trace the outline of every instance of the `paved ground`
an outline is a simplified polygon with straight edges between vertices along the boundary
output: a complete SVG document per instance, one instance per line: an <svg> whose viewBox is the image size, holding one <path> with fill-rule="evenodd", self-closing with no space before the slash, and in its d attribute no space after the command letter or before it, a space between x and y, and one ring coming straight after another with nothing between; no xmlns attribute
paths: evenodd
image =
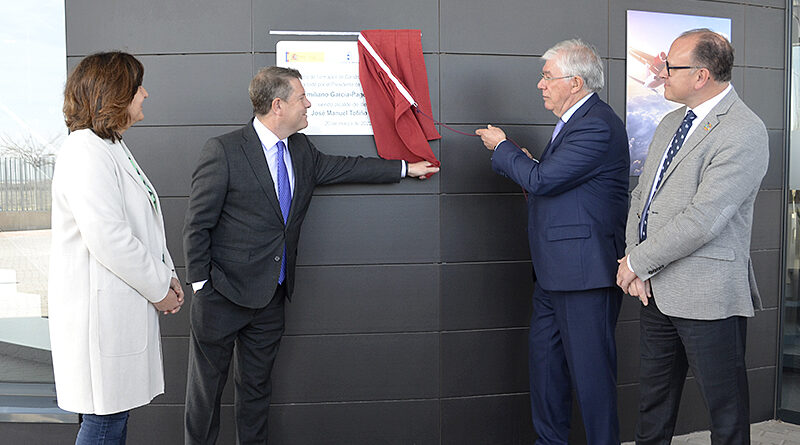
<svg viewBox="0 0 800 445"><path fill-rule="evenodd" d="M752 445L800 445L800 426L775 420L772 420L751 425L751 439ZM706 431L680 436L674 437L672 441L672 445L708 445L711 443L710 438L710 433ZM627 442L622 445L632 445L634 442Z"/></svg>
<svg viewBox="0 0 800 445"><path fill-rule="evenodd" d="M50 243L50 230L28 230L20 231L0 232L0 270L14 270L16 283L13 289L14 295L4 295L0 291L0 297L4 303L0 309L0 318L26 316L47 316L47 276L49 263ZM32 314L27 309L29 305L21 301L17 301L18 309L12 301L21 298L27 300L31 298L38 299L40 308L37 314Z"/></svg>

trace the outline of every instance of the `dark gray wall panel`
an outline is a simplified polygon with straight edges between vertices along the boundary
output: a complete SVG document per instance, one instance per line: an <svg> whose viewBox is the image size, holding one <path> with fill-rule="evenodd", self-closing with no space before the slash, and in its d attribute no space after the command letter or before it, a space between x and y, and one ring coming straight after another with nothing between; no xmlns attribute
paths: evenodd
<svg viewBox="0 0 800 445"><path fill-rule="evenodd" d="M536 87L544 61L537 57L523 57L443 54L440 59L441 73L441 121L449 123L473 123L501 125L514 124L554 124L557 119L552 113L544 108L541 93Z"/></svg>
<svg viewBox="0 0 800 445"><path fill-rule="evenodd" d="M274 52L276 42L280 40L322 40L316 36L308 37L277 35L270 35L269 30L353 31L357 32L366 29L420 29L422 33L422 43L423 51L439 51L439 6L437 0L411 0L404 2L375 2L363 0L344 0L333 2L322 0L306 0L293 3L291 7L266 0L253 0L253 40L256 52Z"/></svg>
<svg viewBox="0 0 800 445"><path fill-rule="evenodd" d="M439 175L441 179L441 188L443 193L489 193L493 192L508 193L521 193L521 188L512 181L494 172L491 166L491 160L492 152L486 149L479 138L461 135L444 129L442 143L442 169ZM528 126L511 125L502 127L509 138L521 146L526 148L535 156L540 156L549 141L553 130L553 126ZM474 133L475 129L484 127L459 125L453 127L457 130L468 133Z"/></svg>
<svg viewBox="0 0 800 445"><path fill-rule="evenodd" d="M617 373L617 384L622 385L638 383L640 351L640 327L638 321L626 321L624 322L618 322L616 329L617 359L618 372Z"/></svg>
<svg viewBox="0 0 800 445"><path fill-rule="evenodd" d="M251 22L249 0L235 0L223 2L211 0L177 0L166 2L155 0L146 0L135 2L111 2L87 0L66 0L67 54L72 55L85 55L99 50L120 49L136 53L170 53L249 52L251 48L250 32Z"/></svg>
<svg viewBox="0 0 800 445"><path fill-rule="evenodd" d="M639 384L618 386L618 415L620 426L620 438L622 442L634 441L635 425L638 418L639 388Z"/></svg>
<svg viewBox="0 0 800 445"><path fill-rule="evenodd" d="M785 10L751 6L747 6L745 10L745 50L744 65L749 66L784 68L784 53L775 49L783 48L785 42L783 30L785 26L784 19ZM742 59L737 57L739 64L742 64Z"/></svg>
<svg viewBox="0 0 800 445"><path fill-rule="evenodd" d="M240 126L201 126L179 127L154 127L134 126L124 133L124 137L129 148L161 197L168 197L189 196L191 184L191 176L196 166L200 151L208 139L234 130Z"/></svg>
<svg viewBox="0 0 800 445"><path fill-rule="evenodd" d="M398 184L377 188L371 185L353 184L321 186L315 189L314 195L353 194L425 194L438 193L441 174L436 174L431 177L423 180L407 177ZM311 140L318 149L324 153L333 155L378 157L378 155L373 136L323 136L310 136ZM436 140L430 142L434 155L441 161L439 150L440 142ZM442 166L443 169L448 167Z"/></svg>
<svg viewBox="0 0 800 445"><path fill-rule="evenodd" d="M781 221L786 210L782 204L783 200L783 192L777 191L760 191L757 196L754 207L753 226L752 230L751 245L751 250L779 249L781 236Z"/></svg>
<svg viewBox="0 0 800 445"><path fill-rule="evenodd" d="M745 91L744 74L744 68L735 66L732 71L732 76L731 83L739 96L742 98Z"/></svg>
<svg viewBox="0 0 800 445"><path fill-rule="evenodd" d="M570 0L559 2L558 8L549 8L547 2L539 1L513 0L503 2L502 6L496 3L480 1L441 0L441 30L442 52L542 55L549 47L564 39L578 37L596 46L602 57L608 55L608 26L605 18L608 13L608 0L587 2L580 0ZM558 29L553 27L553 23L559 23Z"/></svg>
<svg viewBox="0 0 800 445"><path fill-rule="evenodd" d="M782 131L776 130L768 130L769 142L769 164L767 172L761 184L761 189L780 190L784 184L783 173L784 175L784 166L783 162L784 156L784 135Z"/></svg>
<svg viewBox="0 0 800 445"><path fill-rule="evenodd" d="M732 18L732 44L736 51L736 65L742 65L744 61L745 37L745 6L727 3L695 0L675 0L667 2L659 0L609 0L609 21L610 57L622 59L626 57L627 10L649 11L667 13ZM668 52L668 46L662 50Z"/></svg>
<svg viewBox="0 0 800 445"><path fill-rule="evenodd" d="M286 334L330 334L353 333L434 331L439 327L439 267L435 265L384 265L380 266L349 266L303 267L297 268L297 283L292 300L286 307Z"/></svg>
<svg viewBox="0 0 800 445"><path fill-rule="evenodd" d="M167 242L167 247L176 267L185 267L185 260L183 252L182 237L182 233L185 215L188 204L188 198L161 198L160 202L164 220Z"/></svg>
<svg viewBox="0 0 800 445"><path fill-rule="evenodd" d="M528 393L518 394L450 399L442 400L441 413L442 445L482 445L489 444L520 445L533 443L535 437L530 418L530 399Z"/></svg>
<svg viewBox="0 0 800 445"><path fill-rule="evenodd" d="M441 397L447 397L496 394L528 391L528 328L523 328L483 331L455 332L441 333Z"/></svg>
<svg viewBox="0 0 800 445"><path fill-rule="evenodd" d="M29 444L44 445L60 445L74 443L79 428L78 424L13 423L9 422L0 422L0 435L5 443ZM132 431L134 424L129 424Z"/></svg>
<svg viewBox="0 0 800 445"><path fill-rule="evenodd" d="M396 196L363 196L359 197L337 196L317 196L312 199L301 234L298 257L298 265L363 264L433 262L439 258L439 208L437 196L418 196L400 195Z"/></svg>
<svg viewBox="0 0 800 445"><path fill-rule="evenodd" d="M144 103L144 119L140 125L189 125L218 124L241 125L251 118L251 107L247 90L252 76L252 56L248 54L220 54L210 55L143 56L138 57L145 67L145 75L143 84L150 96Z"/></svg>
<svg viewBox="0 0 800 445"><path fill-rule="evenodd" d="M441 266L441 330L454 330L517 327L527 327L530 321L531 309L531 299L533 288L531 262L509 262L507 263L447 264Z"/></svg>
<svg viewBox="0 0 800 445"><path fill-rule="evenodd" d="M777 307L779 303L781 270L780 269L780 250L766 250L751 252L751 257L758 287L764 308L773 308Z"/></svg>
<svg viewBox="0 0 800 445"><path fill-rule="evenodd" d="M609 98L608 103L614 110L619 117L625 122L626 120L626 87L627 83L626 66L626 62L622 60L608 60L608 69L606 73L606 85L605 89L608 93Z"/></svg>
<svg viewBox="0 0 800 445"><path fill-rule="evenodd" d="M183 405L150 405L132 410L129 419L127 444L180 444L184 442L184 431L183 427L184 409ZM220 429L217 444L236 444L235 434L233 406L223 406L221 410Z"/></svg>
<svg viewBox="0 0 800 445"><path fill-rule="evenodd" d="M740 97L762 120L768 129L782 129L784 125L784 70L752 68L744 68L744 81L746 89Z"/></svg>
<svg viewBox="0 0 800 445"><path fill-rule="evenodd" d="M776 384L775 377L776 370L774 366L748 371L749 388L750 398L750 419L751 423L760 422L774 418L775 408L775 396L774 396Z"/></svg>
<svg viewBox="0 0 800 445"><path fill-rule="evenodd" d="M292 402L353 401L435 398L438 394L439 358L439 335L435 333L422 334L398 334L323 336L287 336L283 338L273 374L273 402L280 403Z"/></svg>
<svg viewBox="0 0 800 445"><path fill-rule="evenodd" d="M165 393L155 398L152 403L157 404L183 404L185 401L187 376L188 358L188 338L165 337L161 340L165 375Z"/></svg>
<svg viewBox="0 0 800 445"><path fill-rule="evenodd" d="M746 363L748 369L761 368L774 365L777 361L778 322L779 312L776 308L756 312L755 317L748 319L746 353Z"/></svg>
<svg viewBox="0 0 800 445"><path fill-rule="evenodd" d="M441 195L441 259L445 262L488 261L507 260L530 260L530 255L527 240L527 208L523 195Z"/></svg>
<svg viewBox="0 0 800 445"><path fill-rule="evenodd" d="M392 444L401 445L411 444L428 445L436 445L440 444L439 419L439 400L425 400L423 401L399 401L368 403L275 405L271 408L269 427L270 433L269 444L300 445L341 444L356 445Z"/></svg>

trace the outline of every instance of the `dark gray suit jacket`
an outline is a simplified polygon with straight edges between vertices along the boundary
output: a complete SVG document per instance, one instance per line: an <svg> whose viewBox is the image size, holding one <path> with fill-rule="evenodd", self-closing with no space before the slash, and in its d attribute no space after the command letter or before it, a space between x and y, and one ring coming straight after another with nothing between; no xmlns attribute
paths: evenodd
<svg viewBox="0 0 800 445"><path fill-rule="evenodd" d="M287 139L293 166L295 183L288 221L284 223L274 186L260 141L251 122L240 129L209 140L202 151L198 165L192 177L192 187L184 228L184 245L188 283L208 280L215 290L236 304L251 308L260 308L268 304L277 287L284 244L287 252L287 297L291 297L294 287L297 249L301 226L316 185L350 182L379 183L400 182L402 161L392 161L375 158L332 156L319 152L304 134L296 133Z"/></svg>

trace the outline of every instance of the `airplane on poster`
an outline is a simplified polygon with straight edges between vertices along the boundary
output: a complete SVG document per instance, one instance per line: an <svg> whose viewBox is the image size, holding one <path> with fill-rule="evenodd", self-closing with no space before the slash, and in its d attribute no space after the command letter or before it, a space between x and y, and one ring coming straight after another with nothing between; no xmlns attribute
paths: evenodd
<svg viewBox="0 0 800 445"><path fill-rule="evenodd" d="M664 80L659 77L660 71L665 67L667 55L663 51L654 56L640 50L631 47L628 52L636 60L644 65L646 69L643 80L629 75L629 77L647 88L657 93L657 89L664 84Z"/></svg>

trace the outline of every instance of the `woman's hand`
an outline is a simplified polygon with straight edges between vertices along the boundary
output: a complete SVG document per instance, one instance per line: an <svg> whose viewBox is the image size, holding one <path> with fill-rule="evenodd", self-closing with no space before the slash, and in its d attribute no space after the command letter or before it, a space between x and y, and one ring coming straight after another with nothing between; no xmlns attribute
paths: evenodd
<svg viewBox="0 0 800 445"><path fill-rule="evenodd" d="M177 280L173 278L170 284L170 288L167 293L164 299L156 303L153 303L156 309L164 313L165 315L178 313L184 301L183 292ZM177 293L176 291L176 287L177 285Z"/></svg>

